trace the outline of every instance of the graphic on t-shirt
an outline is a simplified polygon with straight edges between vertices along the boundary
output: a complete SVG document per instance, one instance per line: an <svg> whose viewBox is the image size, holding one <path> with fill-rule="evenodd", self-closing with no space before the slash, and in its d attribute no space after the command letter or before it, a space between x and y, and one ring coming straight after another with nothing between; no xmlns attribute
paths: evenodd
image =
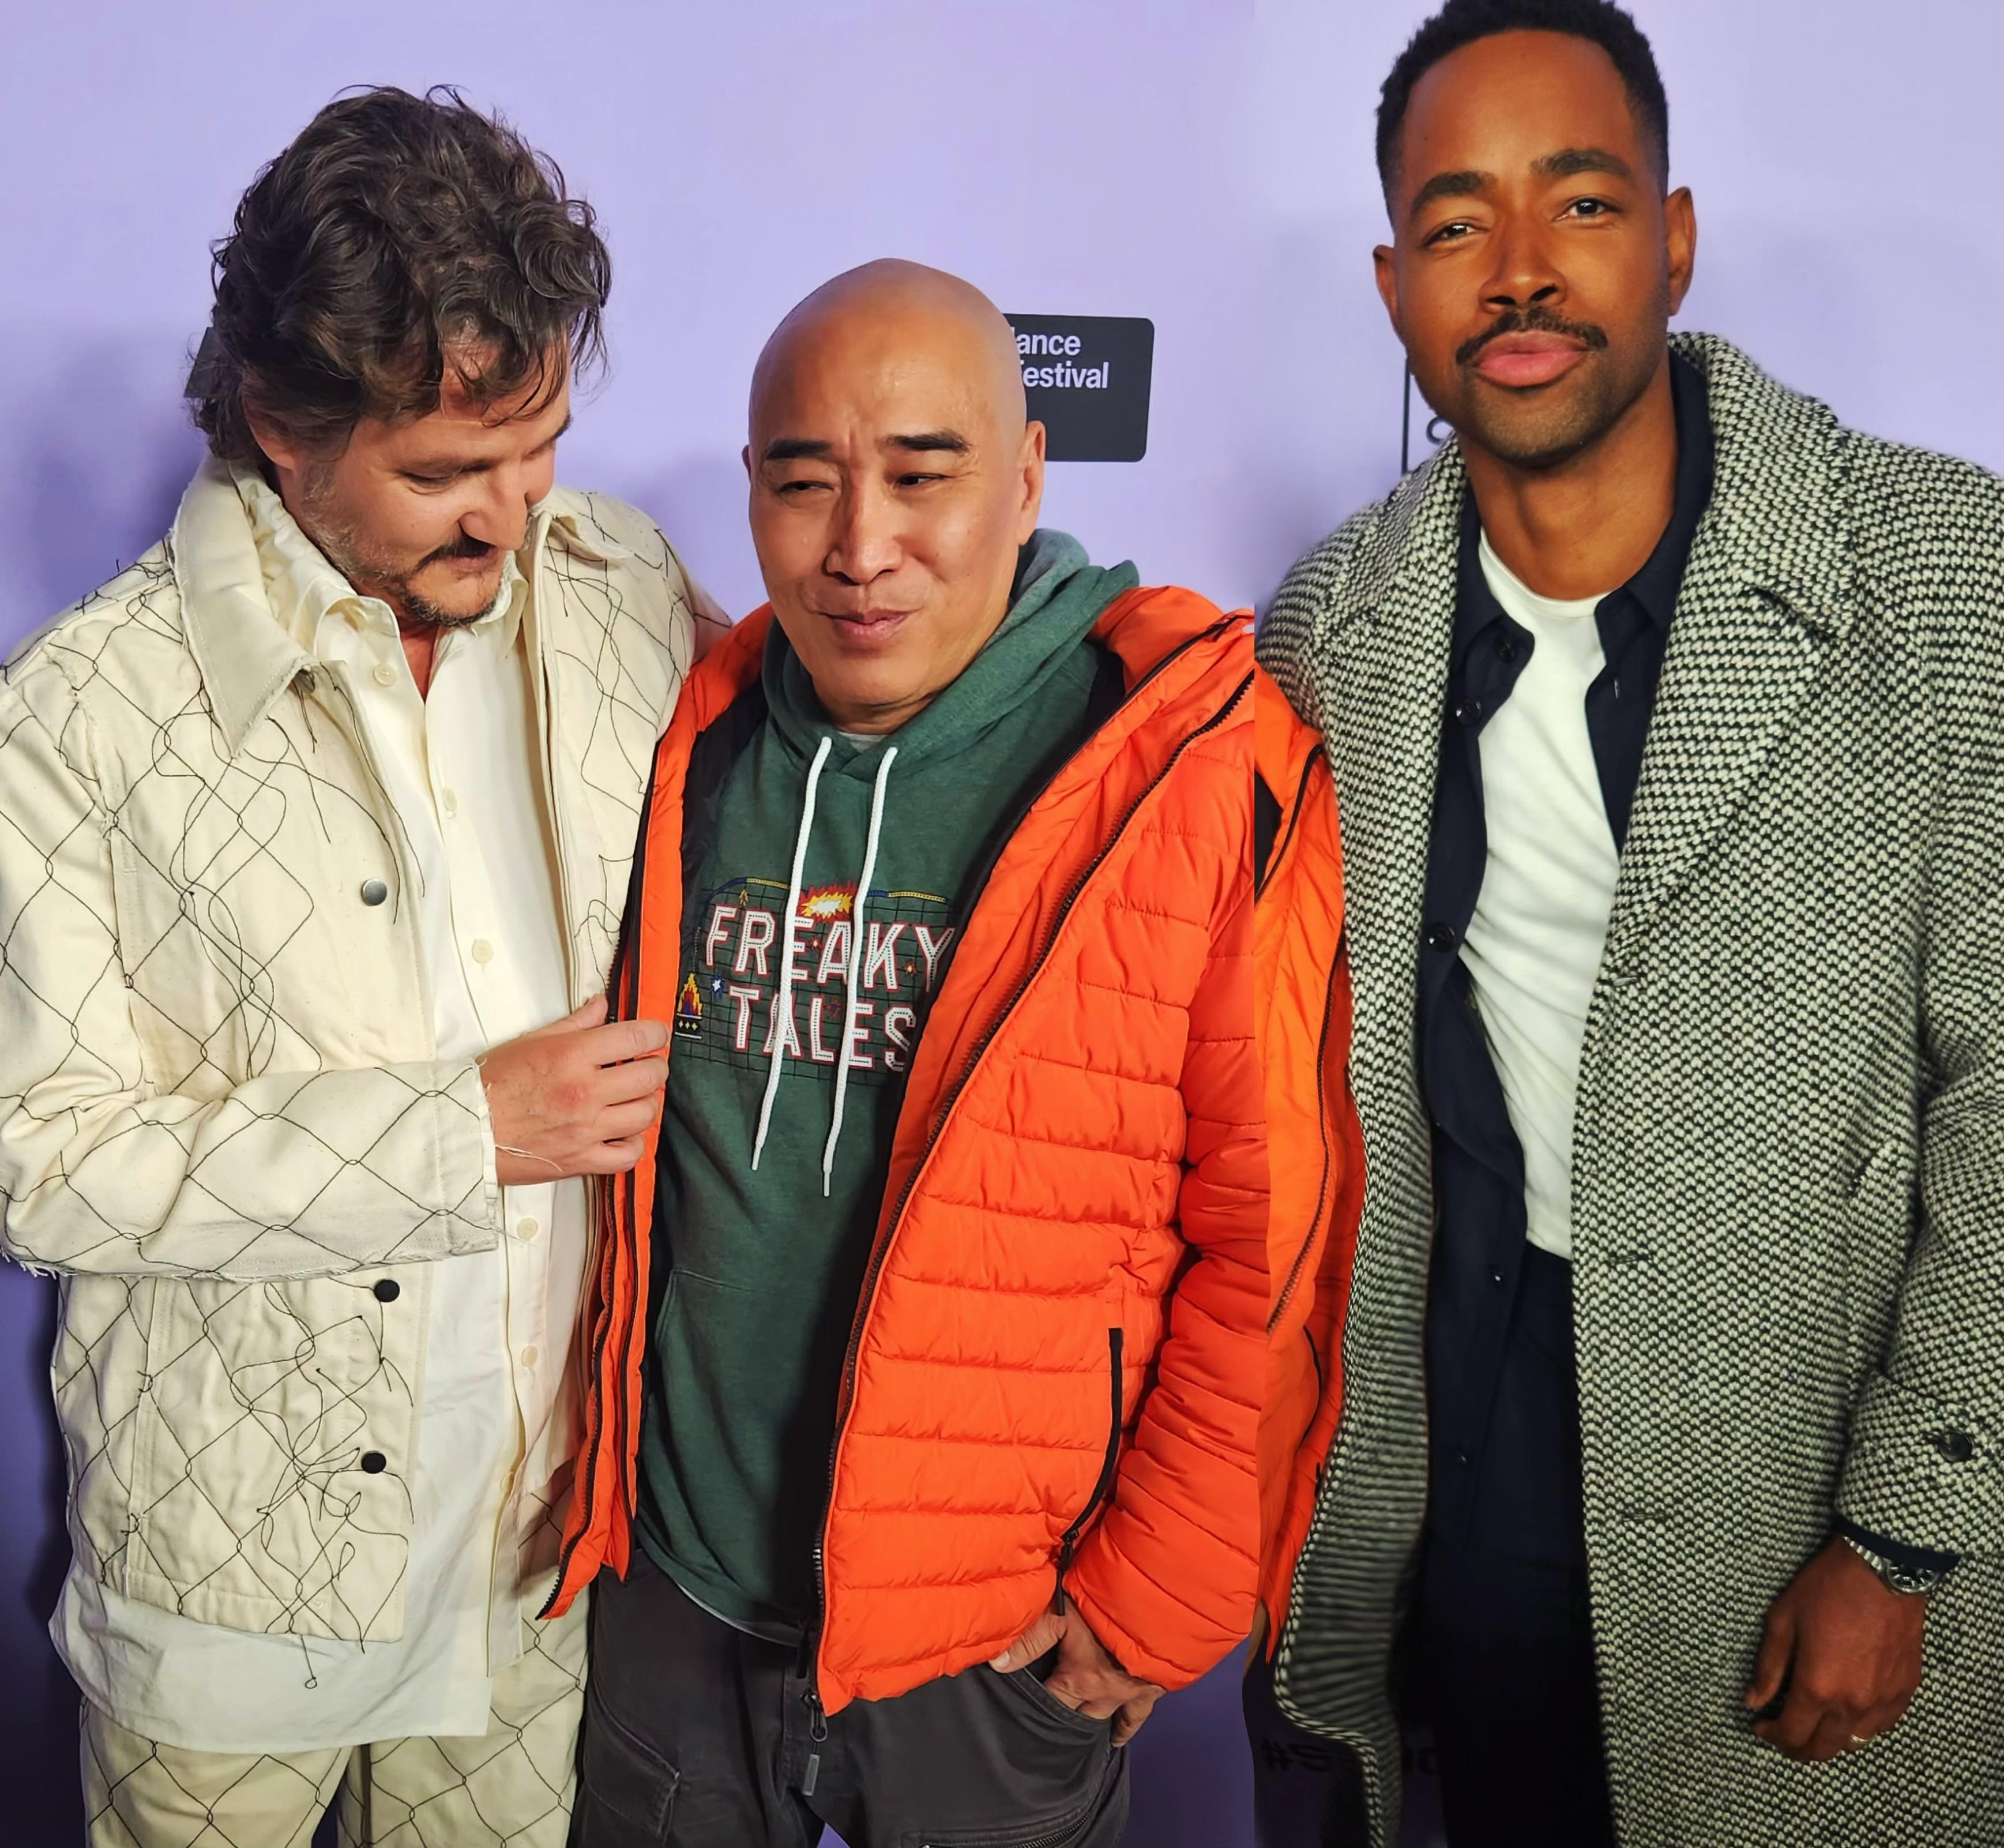
<svg viewBox="0 0 2004 1848"><path fill-rule="evenodd" d="M853 885L822 885L803 889L789 930L781 928L788 889L786 881L746 876L723 882L703 896L684 956L684 974L673 1020L679 1057L693 1056L764 1070L777 1040L788 1071L833 1078L849 1010L848 970L857 947ZM864 907L854 1022L848 1047L851 1084L900 1078L906 1072L929 1005L942 978L957 928L948 920L947 901L939 895L873 888ZM782 973L791 959L791 1019L782 1017L777 1007Z"/></svg>

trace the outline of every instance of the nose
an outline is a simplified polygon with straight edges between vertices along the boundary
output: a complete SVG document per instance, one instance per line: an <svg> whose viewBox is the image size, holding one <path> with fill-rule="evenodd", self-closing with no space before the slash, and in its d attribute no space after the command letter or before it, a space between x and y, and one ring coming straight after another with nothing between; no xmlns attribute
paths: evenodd
<svg viewBox="0 0 2004 1848"><path fill-rule="evenodd" d="M1565 297L1565 283L1540 226L1526 214L1511 214L1499 227L1491 244L1494 261L1483 294L1485 304L1494 308L1522 311L1534 307L1556 307Z"/></svg>
<svg viewBox="0 0 2004 1848"><path fill-rule="evenodd" d="M480 478L481 492L475 504L463 514L460 524L464 534L504 552L518 551L525 541L531 509L538 498L526 471L497 467Z"/></svg>
<svg viewBox="0 0 2004 1848"><path fill-rule="evenodd" d="M902 561L902 544L899 528L899 510L892 497L872 482L853 482L840 497L823 566L829 574L860 587L895 571Z"/></svg>

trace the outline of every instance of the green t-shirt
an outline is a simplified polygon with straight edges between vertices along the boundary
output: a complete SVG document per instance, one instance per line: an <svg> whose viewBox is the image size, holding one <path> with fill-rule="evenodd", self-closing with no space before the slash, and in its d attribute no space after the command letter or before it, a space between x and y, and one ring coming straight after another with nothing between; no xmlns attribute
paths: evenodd
<svg viewBox="0 0 2004 1848"><path fill-rule="evenodd" d="M1088 634L1107 603L1137 580L1130 565L1100 570L1066 535L1039 531L1022 552L1009 614L979 656L934 703L895 734L859 740L836 731L776 622L769 633L759 689L699 742L685 805L685 904L670 1071L657 1160L650 1333L639 1454L639 1538L652 1558L700 1603L732 1622L776 1635L795 1630L812 1614L812 1550L826 1499L839 1376L870 1256L911 1056L981 881L1022 809L1080 745L1119 689L1118 668ZM794 932L790 1032L777 1006L788 934L783 921L811 761L825 738L830 747L815 791ZM838 1056L849 1015L847 964L859 923L864 943L840 1127L830 1152ZM876 859L867 894L855 895L880 780L883 801ZM762 1145L757 1145L776 1024L783 1051Z"/></svg>

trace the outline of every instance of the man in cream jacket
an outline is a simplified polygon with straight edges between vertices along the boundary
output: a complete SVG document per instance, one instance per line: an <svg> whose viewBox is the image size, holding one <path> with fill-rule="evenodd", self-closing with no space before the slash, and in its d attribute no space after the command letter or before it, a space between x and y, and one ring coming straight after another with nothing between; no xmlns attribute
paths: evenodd
<svg viewBox="0 0 2004 1848"><path fill-rule="evenodd" d="M590 1245L590 1177L622 1172L659 1111L660 1026L604 1023L604 994L649 763L706 617L671 548L632 509L552 484L573 373L595 356L609 266L588 209L513 131L443 94L376 90L331 104L253 185L218 256L215 309L191 387L212 451L163 542L27 644L0 676L0 1178L7 1254L61 1280L53 1383L68 1454L73 1563L51 1629L85 1696L83 1779L93 1846L303 1843L335 1796L345 1843L560 1845L566 1832L583 1672L583 1615L541 1625L581 1414L573 1347Z"/></svg>

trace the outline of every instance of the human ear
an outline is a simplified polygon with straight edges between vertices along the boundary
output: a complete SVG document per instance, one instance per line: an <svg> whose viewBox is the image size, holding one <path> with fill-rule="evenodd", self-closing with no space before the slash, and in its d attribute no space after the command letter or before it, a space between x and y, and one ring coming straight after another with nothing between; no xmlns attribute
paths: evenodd
<svg viewBox="0 0 2004 1848"><path fill-rule="evenodd" d="M1046 468L1046 430L1042 422L1031 421L1026 424L1019 459L1022 495L1017 522L1017 544L1025 544L1035 529L1041 508Z"/></svg>
<svg viewBox="0 0 2004 1848"><path fill-rule="evenodd" d="M1669 195L1665 202L1666 253L1670 312L1673 315L1679 310L1693 280L1697 235L1693 198L1689 188L1680 188Z"/></svg>
<svg viewBox="0 0 2004 1848"><path fill-rule="evenodd" d="M1404 338L1400 319L1395 249L1392 245L1378 245L1372 251L1375 282L1394 332L1403 345Z"/></svg>

